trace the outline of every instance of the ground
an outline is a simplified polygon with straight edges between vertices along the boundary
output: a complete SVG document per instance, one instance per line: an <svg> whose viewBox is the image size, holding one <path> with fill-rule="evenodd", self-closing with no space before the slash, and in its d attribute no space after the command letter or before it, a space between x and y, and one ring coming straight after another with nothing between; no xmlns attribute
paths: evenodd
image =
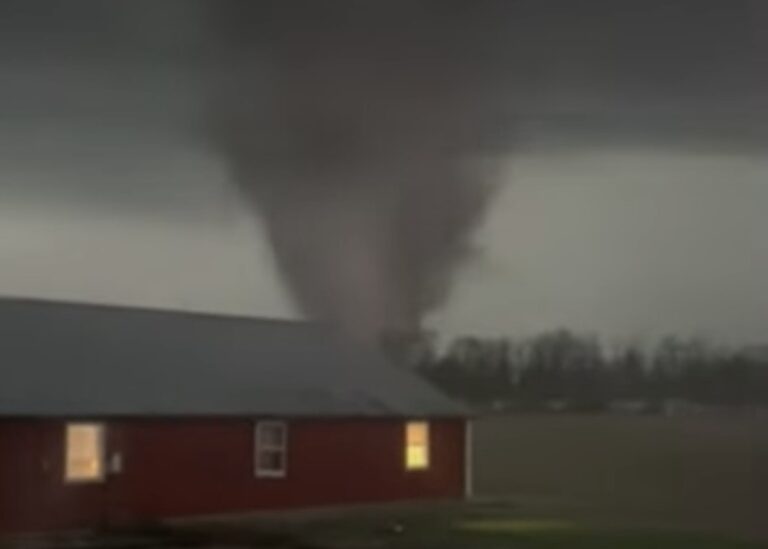
<svg viewBox="0 0 768 549"><path fill-rule="evenodd" d="M627 523L676 528L705 529L729 534L768 538L768 418L742 415L709 415L682 417L595 415L543 415L498 417L482 420L476 425L475 482L478 494L483 497L512 498L523 509L535 516L540 513L610 525Z"/></svg>
<svg viewBox="0 0 768 549"><path fill-rule="evenodd" d="M154 546L188 548L193 547L229 549L251 548L298 549L621 549L755 549L768 546L759 540L711 532L700 532L650 527L611 526L563 519L525 518L525 512L507 504L439 505L425 507L395 506L306 518L267 518L231 520L216 523L189 525L167 531L155 538Z"/></svg>

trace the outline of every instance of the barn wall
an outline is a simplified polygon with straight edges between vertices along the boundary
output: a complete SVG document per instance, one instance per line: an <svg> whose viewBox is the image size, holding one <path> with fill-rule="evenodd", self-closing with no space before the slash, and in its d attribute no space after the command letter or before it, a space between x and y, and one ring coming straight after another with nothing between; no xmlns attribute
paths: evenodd
<svg viewBox="0 0 768 549"><path fill-rule="evenodd" d="M103 486L94 484L65 485L63 481L64 459L64 424L38 421L0 421L0 533L11 531L34 531L46 529L79 527L97 523L102 510Z"/></svg>
<svg viewBox="0 0 768 549"><path fill-rule="evenodd" d="M145 420L108 422L109 451L123 454L123 471L102 484L72 485L63 484L64 424L60 422L0 421L0 532L68 528L149 520L160 517L174 517L271 508L306 507L334 504L462 497L464 486L464 424L462 420L431 421L431 467L425 471L405 472L403 460L403 422L394 420L297 420L289 422L288 474L285 478L254 478L253 420Z"/></svg>

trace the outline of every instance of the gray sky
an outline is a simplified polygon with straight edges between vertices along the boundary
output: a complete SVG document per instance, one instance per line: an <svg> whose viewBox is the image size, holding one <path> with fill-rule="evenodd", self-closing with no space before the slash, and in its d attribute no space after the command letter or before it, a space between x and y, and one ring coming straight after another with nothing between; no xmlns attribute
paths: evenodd
<svg viewBox="0 0 768 549"><path fill-rule="evenodd" d="M629 69L584 65L555 69L532 91L509 100L518 119L518 143L503 154L502 189L474 239L478 251L459 274L453 296L429 324L450 332L513 334L564 326L620 337L649 337L671 331L740 340L768 340L768 239L768 157L765 152L766 85L755 56L763 36L743 37L753 19L725 5L755 8L754 4L724 1L699 3L705 13L687 43L702 47L671 48L662 24L654 42L626 42L626 51L647 51L633 67L649 79L611 77ZM198 135L202 84L187 60L198 35L199 13L172 2L163 10L148 9L149 3L101 15L114 24L110 33L73 32L69 22L56 23L56 14L39 16L8 1L17 33L4 39L0 64L0 293L7 294L280 316L295 315L277 274L259 223L240 201L220 160L207 150ZM583 46L581 61L609 54L578 38L603 27L586 17L583 35L544 17L539 32L572 33ZM544 67L558 66L557 47L529 55ZM646 25L675 18L644 14ZM673 71L675 61L691 70L689 77ZM178 14L171 33L163 22ZM44 37L34 45L31 30ZM99 48L109 33L112 45Z"/></svg>

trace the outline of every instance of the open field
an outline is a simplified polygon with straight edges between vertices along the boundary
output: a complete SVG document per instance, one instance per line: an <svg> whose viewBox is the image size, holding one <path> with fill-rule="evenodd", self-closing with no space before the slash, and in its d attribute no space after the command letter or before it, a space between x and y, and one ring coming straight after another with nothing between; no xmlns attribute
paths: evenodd
<svg viewBox="0 0 768 549"><path fill-rule="evenodd" d="M160 543L142 549L179 548L259 549L267 547L277 549L456 549L759 549L768 547L759 541L740 539L736 536L643 528L598 528L563 520L529 519L515 518L507 512L502 513L467 507L455 508L437 506L425 508L396 508L349 512L335 517L318 518L275 529L274 523L266 529L253 529L254 523L246 523L247 529L232 528L231 524L210 525L203 530L174 531L168 536L159 538ZM398 524L397 531L391 527Z"/></svg>
<svg viewBox="0 0 768 549"><path fill-rule="evenodd" d="M704 528L743 535L768 536L768 419L735 416L647 417L600 415L522 415L489 418L476 422L475 433L476 492L480 497L509 498L525 513L576 517L603 523L645 523L678 528Z"/></svg>

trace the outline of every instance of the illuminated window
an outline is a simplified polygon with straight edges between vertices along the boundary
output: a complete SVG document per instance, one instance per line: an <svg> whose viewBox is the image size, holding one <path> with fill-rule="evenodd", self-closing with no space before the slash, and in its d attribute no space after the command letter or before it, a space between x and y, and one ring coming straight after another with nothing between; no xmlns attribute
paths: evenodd
<svg viewBox="0 0 768 549"><path fill-rule="evenodd" d="M257 477L282 477L286 476L287 454L287 425L283 422L269 421L267 422L259 422L256 427L255 446L255 471Z"/></svg>
<svg viewBox="0 0 768 549"><path fill-rule="evenodd" d="M65 481L70 482L97 482L103 480L105 471L104 446L105 439L104 426L96 423L71 423L66 425Z"/></svg>
<svg viewBox="0 0 768 549"><path fill-rule="evenodd" d="M429 468L430 454L430 441L429 424L426 422L407 422L405 432L405 464L407 470L422 470Z"/></svg>

